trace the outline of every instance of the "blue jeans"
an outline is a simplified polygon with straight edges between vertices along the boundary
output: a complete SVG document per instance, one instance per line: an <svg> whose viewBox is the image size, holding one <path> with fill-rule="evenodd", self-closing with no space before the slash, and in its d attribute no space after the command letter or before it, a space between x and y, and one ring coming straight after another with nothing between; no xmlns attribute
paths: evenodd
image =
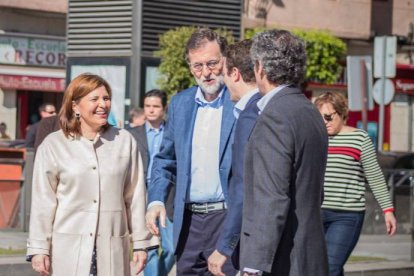
<svg viewBox="0 0 414 276"><path fill-rule="evenodd" d="M144 270L144 276L167 276L173 266L175 262L174 250L173 241L173 225L171 221L166 217L166 228L160 227L161 243L162 251L160 255L158 253L158 249L150 250L148 253L148 257L147 264Z"/></svg>
<svg viewBox="0 0 414 276"><path fill-rule="evenodd" d="M358 241L364 220L364 212L338 211L323 209L322 212L322 217L324 228L327 248L330 276L343 276L344 274L343 267L351 254Z"/></svg>

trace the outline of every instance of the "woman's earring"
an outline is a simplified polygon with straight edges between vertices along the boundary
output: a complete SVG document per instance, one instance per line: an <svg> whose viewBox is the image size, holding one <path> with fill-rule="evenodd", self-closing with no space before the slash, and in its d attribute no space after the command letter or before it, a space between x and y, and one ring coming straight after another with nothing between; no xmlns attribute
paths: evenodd
<svg viewBox="0 0 414 276"><path fill-rule="evenodd" d="M76 119L80 119L80 113L76 112L75 115Z"/></svg>

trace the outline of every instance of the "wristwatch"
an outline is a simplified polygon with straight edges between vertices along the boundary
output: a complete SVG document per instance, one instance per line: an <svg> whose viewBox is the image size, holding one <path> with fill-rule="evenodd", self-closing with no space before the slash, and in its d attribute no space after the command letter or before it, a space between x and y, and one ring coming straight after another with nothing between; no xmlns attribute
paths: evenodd
<svg viewBox="0 0 414 276"><path fill-rule="evenodd" d="M133 252L142 251L146 252L147 254L149 250L156 249L160 246L156 245L155 246L151 246L146 248L142 248L134 249Z"/></svg>

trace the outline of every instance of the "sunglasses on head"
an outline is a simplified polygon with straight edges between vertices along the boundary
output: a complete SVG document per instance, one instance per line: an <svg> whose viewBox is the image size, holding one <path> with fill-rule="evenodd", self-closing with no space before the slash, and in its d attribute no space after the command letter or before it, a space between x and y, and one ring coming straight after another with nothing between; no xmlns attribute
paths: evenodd
<svg viewBox="0 0 414 276"><path fill-rule="evenodd" d="M330 114L323 114L324 121L325 119L327 122L331 122L333 120L333 116L338 113L336 111Z"/></svg>

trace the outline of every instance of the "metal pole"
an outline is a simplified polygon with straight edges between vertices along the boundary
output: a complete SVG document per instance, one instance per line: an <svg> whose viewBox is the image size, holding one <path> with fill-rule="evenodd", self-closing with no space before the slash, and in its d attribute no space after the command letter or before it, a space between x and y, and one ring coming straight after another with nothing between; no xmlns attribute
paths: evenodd
<svg viewBox="0 0 414 276"><path fill-rule="evenodd" d="M407 125L408 133L408 151L413 151L412 146L413 132L412 128L413 120L413 112L412 101L412 97L410 96L408 96L408 127Z"/></svg>
<svg viewBox="0 0 414 276"><path fill-rule="evenodd" d="M414 262L414 177L411 177L410 190L411 190L410 195L410 209L411 231L411 254L410 258L411 262Z"/></svg>
<svg viewBox="0 0 414 276"><path fill-rule="evenodd" d="M130 105L135 106L139 106L141 98L141 62L142 26L142 12L143 0L138 0L133 2L133 15L132 48L131 64L130 79L130 86L129 97L131 101ZM128 109L131 107L129 105Z"/></svg>
<svg viewBox="0 0 414 276"><path fill-rule="evenodd" d="M386 37L384 37L383 42L383 52L382 67L381 82L382 80L381 91L381 97L379 115L379 125L378 146L378 150L383 153L383 143L384 137L383 139L384 133L384 111L385 91L385 76L386 56L386 41L387 41Z"/></svg>
<svg viewBox="0 0 414 276"><path fill-rule="evenodd" d="M363 128L366 132L367 131L368 119L367 112L368 106L367 108L368 103L367 96L367 75L366 64L365 60L360 59L361 77L361 96L362 104L361 113Z"/></svg>

